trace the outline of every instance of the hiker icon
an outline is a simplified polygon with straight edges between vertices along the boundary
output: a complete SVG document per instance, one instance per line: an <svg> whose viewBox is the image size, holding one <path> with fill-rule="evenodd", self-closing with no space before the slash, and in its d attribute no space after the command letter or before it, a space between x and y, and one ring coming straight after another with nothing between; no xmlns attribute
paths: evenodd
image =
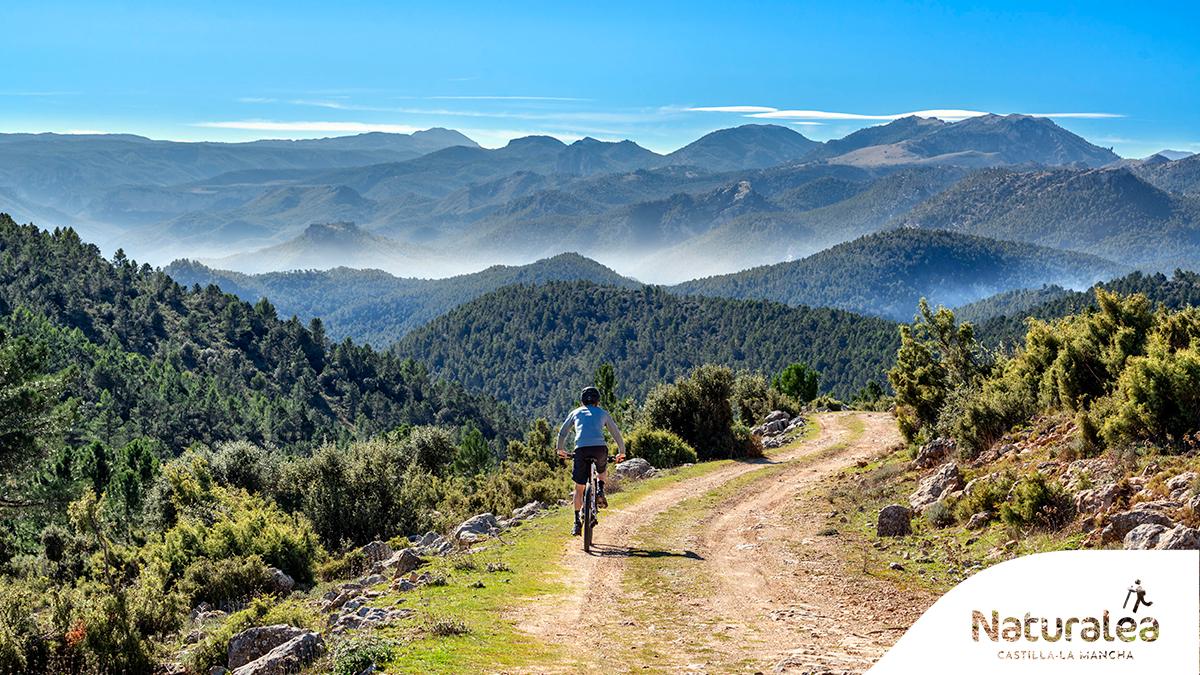
<svg viewBox="0 0 1200 675"><path fill-rule="evenodd" d="M1134 605L1132 609L1132 613L1137 613L1139 606L1152 606L1153 602L1146 599L1145 595L1146 591L1141 585L1140 579L1135 581L1133 586L1129 587L1125 601L1122 608L1126 608L1131 597L1134 597Z"/></svg>

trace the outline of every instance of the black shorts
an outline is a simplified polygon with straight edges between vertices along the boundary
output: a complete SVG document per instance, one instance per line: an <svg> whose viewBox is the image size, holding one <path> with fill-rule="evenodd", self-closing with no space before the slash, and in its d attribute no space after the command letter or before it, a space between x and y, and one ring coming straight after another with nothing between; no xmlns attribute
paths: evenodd
<svg viewBox="0 0 1200 675"><path fill-rule="evenodd" d="M591 446L575 448L572 473L573 481L579 485L586 484L590 478L589 460L594 459L598 473L603 474L606 469L608 457L608 447L603 446Z"/></svg>

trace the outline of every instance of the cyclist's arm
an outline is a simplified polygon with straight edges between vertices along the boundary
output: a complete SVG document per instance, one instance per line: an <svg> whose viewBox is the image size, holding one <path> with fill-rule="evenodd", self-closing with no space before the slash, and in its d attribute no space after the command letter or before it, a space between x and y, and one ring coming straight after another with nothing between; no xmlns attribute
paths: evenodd
<svg viewBox="0 0 1200 675"><path fill-rule="evenodd" d="M573 423L573 415L569 414L560 427L557 438L556 451L561 454L565 451L564 447L567 435Z"/></svg>
<svg viewBox="0 0 1200 675"><path fill-rule="evenodd" d="M620 455L625 455L626 453L624 441L617 425L611 415L606 412L605 417L604 424L611 434L617 446Z"/></svg>

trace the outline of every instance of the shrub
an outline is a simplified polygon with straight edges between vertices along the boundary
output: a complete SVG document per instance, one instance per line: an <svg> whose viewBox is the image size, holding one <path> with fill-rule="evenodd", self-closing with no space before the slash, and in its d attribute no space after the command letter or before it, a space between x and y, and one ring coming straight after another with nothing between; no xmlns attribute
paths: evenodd
<svg viewBox="0 0 1200 675"><path fill-rule="evenodd" d="M812 400L810 404L811 408L816 410L831 411L840 411L846 408L845 403L828 394L824 394Z"/></svg>
<svg viewBox="0 0 1200 675"><path fill-rule="evenodd" d="M634 431L627 440L627 452L634 457L641 457L655 467L666 468L697 462L697 452L681 438L673 432L657 429L640 428Z"/></svg>
<svg viewBox="0 0 1200 675"><path fill-rule="evenodd" d="M45 650L34 615L36 597L32 590L21 585L0 582L0 672L7 673L34 672L44 669Z"/></svg>
<svg viewBox="0 0 1200 675"><path fill-rule="evenodd" d="M964 494L956 506L960 517L966 519L977 513L984 512L998 513L1001 506L1008 498L1009 493L1015 482L1015 478L1009 471L1002 474L993 475L974 481L970 490Z"/></svg>
<svg viewBox="0 0 1200 675"><path fill-rule="evenodd" d="M1073 514L1073 506L1070 498L1058 483L1050 480L1040 473L1034 473L1018 482L1014 488L1010 500L1001 506L1000 517L1007 524L1014 526L1034 525L1056 529L1068 523Z"/></svg>
<svg viewBox="0 0 1200 675"><path fill-rule="evenodd" d="M233 441L219 445L210 460L211 470L214 478L220 483L241 488L251 492L270 493L275 490L279 477L279 469L282 459L279 453L268 450L247 441Z"/></svg>
<svg viewBox="0 0 1200 675"><path fill-rule="evenodd" d="M317 566L316 577L322 581L330 581L355 578L364 574L369 566L367 558L360 549L355 549L340 557L332 558Z"/></svg>
<svg viewBox="0 0 1200 675"><path fill-rule="evenodd" d="M194 562L185 569L179 588L188 599L189 606L194 606L203 601L226 610L234 604L239 604L269 591L273 585L268 567L258 555L217 560L201 559Z"/></svg>
<svg viewBox="0 0 1200 675"><path fill-rule="evenodd" d="M953 510L942 501L938 501L928 507L925 513L925 517L932 526L936 528L944 528L955 524L956 520Z"/></svg>
<svg viewBox="0 0 1200 675"><path fill-rule="evenodd" d="M229 615L219 627L201 640L185 659L185 664L190 672L207 672L214 666L222 666L226 663L230 641L233 636L251 627L269 625L284 624L317 631L320 627L320 618L311 607L307 607L302 602L288 601L274 605L263 599L257 599L244 609Z"/></svg>
<svg viewBox="0 0 1200 675"><path fill-rule="evenodd" d="M762 374L747 372L739 372L735 377L733 382L730 400L736 418L746 425L754 425L772 410L769 403L772 390L769 386L766 378Z"/></svg>
<svg viewBox="0 0 1200 675"><path fill-rule="evenodd" d="M673 384L660 384L651 391L644 405L643 420L649 427L673 432L695 449L700 460L707 460L741 456L747 449L734 435L734 416L731 399L734 376L729 368L705 365L694 370L690 376Z"/></svg>
<svg viewBox="0 0 1200 675"><path fill-rule="evenodd" d="M340 644L333 652L333 666L332 671L334 675L357 675L367 670L373 666L377 668L391 659L396 651L397 645L394 641L371 636L366 636L349 640Z"/></svg>

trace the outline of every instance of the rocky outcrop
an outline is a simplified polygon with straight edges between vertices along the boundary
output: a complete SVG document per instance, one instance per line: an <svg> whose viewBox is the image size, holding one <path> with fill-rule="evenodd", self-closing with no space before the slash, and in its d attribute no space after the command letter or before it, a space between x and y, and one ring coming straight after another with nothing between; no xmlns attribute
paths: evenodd
<svg viewBox="0 0 1200 675"><path fill-rule="evenodd" d="M258 659L278 647L307 632L305 630L284 624L252 627L234 635L229 643L227 664L230 669L235 670Z"/></svg>
<svg viewBox="0 0 1200 675"><path fill-rule="evenodd" d="M510 522L515 522L527 520L539 514L546 509L546 505L540 501L534 501L513 510Z"/></svg>
<svg viewBox="0 0 1200 675"><path fill-rule="evenodd" d="M360 551L365 557L369 564L379 563L391 557L394 552L390 545L382 541L373 541L361 547Z"/></svg>
<svg viewBox="0 0 1200 675"><path fill-rule="evenodd" d="M494 536L500 532L500 527L495 514L485 513L474 516L460 524L453 532L451 536L452 540L468 544L481 540L489 536Z"/></svg>
<svg viewBox="0 0 1200 675"><path fill-rule="evenodd" d="M954 462L947 462L933 474L921 480L916 491L911 495L909 500L911 508L917 513L921 513L931 505L939 501L951 493L964 488L964 481L960 470Z"/></svg>
<svg viewBox="0 0 1200 675"><path fill-rule="evenodd" d="M1157 546L1162 534L1168 530L1163 525L1155 524L1145 524L1135 527L1126 534L1123 541L1123 548L1127 550L1146 550L1153 549Z"/></svg>
<svg viewBox="0 0 1200 675"><path fill-rule="evenodd" d="M914 467L920 469L930 469L941 464L954 455L956 448L955 441L951 439L937 438L920 447L913 462Z"/></svg>
<svg viewBox="0 0 1200 675"><path fill-rule="evenodd" d="M409 547L396 552L388 559L376 564L372 569L372 573L381 574L390 573L394 575L405 574L425 564L426 560L419 556L413 548Z"/></svg>
<svg viewBox="0 0 1200 675"><path fill-rule="evenodd" d="M993 513L989 511L984 511L973 514L966 524L966 529L973 530L982 529L988 525L994 517Z"/></svg>
<svg viewBox="0 0 1200 675"><path fill-rule="evenodd" d="M1149 523L1136 526L1125 535L1123 542L1123 548L1127 550L1195 550L1200 549L1200 530L1182 525L1177 525L1170 527L1155 523Z"/></svg>
<svg viewBox="0 0 1200 675"><path fill-rule="evenodd" d="M422 536L410 537L411 546L411 550L418 555L427 557L444 555L450 552L453 548L453 542L444 536L435 532L431 531L426 533Z"/></svg>
<svg viewBox="0 0 1200 675"><path fill-rule="evenodd" d="M1175 523L1165 514L1151 508L1142 508L1113 514L1108 517L1108 524L1101 532L1101 542L1108 542L1123 541L1127 534L1135 528L1144 525L1159 525L1165 528L1173 527Z"/></svg>
<svg viewBox="0 0 1200 675"><path fill-rule="evenodd" d="M751 433L760 439L764 448L775 448L780 447L796 436L798 432L803 430L807 423L802 416L791 417L787 412L776 410L768 414L761 423L751 429Z"/></svg>
<svg viewBox="0 0 1200 675"><path fill-rule="evenodd" d="M1191 496L1193 488L1200 476L1195 472L1189 471L1177 475L1166 481L1166 486L1172 500L1182 501Z"/></svg>
<svg viewBox="0 0 1200 675"><path fill-rule="evenodd" d="M616 465L610 471L610 480L614 477L621 482L628 480L640 480L652 477L657 474L657 471L645 458L635 457Z"/></svg>
<svg viewBox="0 0 1200 675"><path fill-rule="evenodd" d="M287 633L292 636L265 653L247 662L234 667L232 639L230 649L230 667L234 675L284 675L300 672L303 666L320 657L325 651L324 640L319 634L287 626L281 626L292 630ZM252 628L239 635L256 630ZM262 627L263 628L280 628L280 626ZM274 634L281 635L285 633L278 631Z"/></svg>
<svg viewBox="0 0 1200 675"><path fill-rule="evenodd" d="M1120 488L1115 482L1078 492L1075 496L1075 504L1076 512L1081 515L1086 515L1106 512L1115 506L1122 493Z"/></svg>
<svg viewBox="0 0 1200 675"><path fill-rule="evenodd" d="M884 537L897 537L911 534L911 522L912 512L905 506L898 504L892 504L880 510L877 521L877 536Z"/></svg>
<svg viewBox="0 0 1200 675"><path fill-rule="evenodd" d="M270 578L271 591L278 595L289 595L295 586L295 582L293 578L282 570L273 567L268 570Z"/></svg>

